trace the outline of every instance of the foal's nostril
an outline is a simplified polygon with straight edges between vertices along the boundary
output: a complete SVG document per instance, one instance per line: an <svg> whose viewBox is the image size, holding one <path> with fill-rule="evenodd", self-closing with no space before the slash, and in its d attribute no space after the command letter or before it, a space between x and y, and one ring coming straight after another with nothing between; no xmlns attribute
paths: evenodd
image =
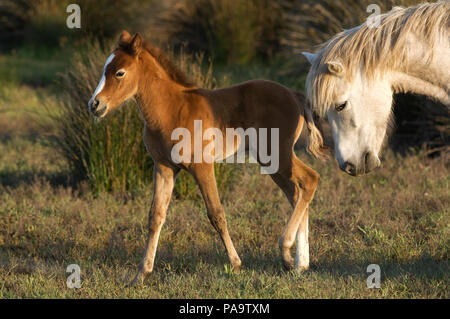
<svg viewBox="0 0 450 319"><path fill-rule="evenodd" d="M354 175L355 173L355 165L349 162L345 162L343 168L344 166L344 171L347 173L351 175Z"/></svg>
<svg viewBox="0 0 450 319"><path fill-rule="evenodd" d="M95 99L91 99L88 104L89 109L93 112L97 109L100 103L99 100Z"/></svg>

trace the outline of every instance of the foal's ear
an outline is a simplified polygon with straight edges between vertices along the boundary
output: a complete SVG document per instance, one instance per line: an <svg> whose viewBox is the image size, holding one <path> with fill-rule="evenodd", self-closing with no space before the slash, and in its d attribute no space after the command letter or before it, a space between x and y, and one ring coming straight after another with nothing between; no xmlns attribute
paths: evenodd
<svg viewBox="0 0 450 319"><path fill-rule="evenodd" d="M336 62L332 61L326 63L328 70L331 74L338 76L340 76L344 73L344 69L343 65L339 62Z"/></svg>
<svg viewBox="0 0 450 319"><path fill-rule="evenodd" d="M131 36L129 32L125 30L123 30L120 35L118 43L120 44L118 45L125 45L129 43L131 39Z"/></svg>
<svg viewBox="0 0 450 319"><path fill-rule="evenodd" d="M143 40L142 35L141 37L140 33L136 33L133 37L130 43L130 48L133 53L133 54L137 55L140 51L142 46Z"/></svg>

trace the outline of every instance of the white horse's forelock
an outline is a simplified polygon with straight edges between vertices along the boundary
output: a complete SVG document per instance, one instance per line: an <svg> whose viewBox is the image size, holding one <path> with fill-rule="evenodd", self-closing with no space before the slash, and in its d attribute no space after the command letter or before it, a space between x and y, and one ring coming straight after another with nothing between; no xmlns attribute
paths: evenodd
<svg viewBox="0 0 450 319"><path fill-rule="evenodd" d="M381 15L379 27L369 27L366 23L352 29L341 32L322 45L315 57L307 56L309 60L313 62L306 81L306 93L313 109L319 116L324 116L333 103L333 94L336 83L335 79L324 66L327 62L334 61L341 62L345 69L344 76L349 79L353 76L355 71L362 67L365 74L369 79L381 74L387 70L402 71L408 66L406 57L408 52L405 44L412 32L422 41L428 45L430 49L422 59L426 60L432 58L432 53L438 39L448 33L450 10L450 1L442 1L435 3L426 3L407 8L396 7L386 14Z"/></svg>

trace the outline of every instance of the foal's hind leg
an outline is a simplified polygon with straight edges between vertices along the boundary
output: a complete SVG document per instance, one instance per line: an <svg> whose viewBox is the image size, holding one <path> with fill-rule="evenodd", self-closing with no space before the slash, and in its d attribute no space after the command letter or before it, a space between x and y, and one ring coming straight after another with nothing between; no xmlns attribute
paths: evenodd
<svg viewBox="0 0 450 319"><path fill-rule="evenodd" d="M305 218L308 206L313 197L319 181L319 175L312 169L303 163L292 153L291 161L280 162L280 167L279 172L271 176L284 192L294 209L282 235L279 242L281 254L285 268L291 270L294 266L294 260L291 255L291 248L294 243L296 235L298 231L305 236L307 232L307 218ZM302 265L301 268L307 268L307 265ZM304 248L301 250L304 252ZM298 262L297 265L300 266Z"/></svg>
<svg viewBox="0 0 450 319"><path fill-rule="evenodd" d="M155 162L154 169L154 190L153 199L149 215L149 233L145 253L138 272L132 283L133 284L144 279L146 275L152 272L155 258L158 241L161 229L166 219L166 213L174 186L175 179L180 169L174 169L164 165Z"/></svg>
<svg viewBox="0 0 450 319"><path fill-rule="evenodd" d="M309 209L308 205L301 221L299 227L297 231L296 242L295 270L300 271L309 269L309 252L308 229Z"/></svg>
<svg viewBox="0 0 450 319"><path fill-rule="evenodd" d="M221 204L214 174L214 164L199 164L193 166L190 170L197 182L199 186L204 199L207 211L208 217L212 225L220 235L227 252L229 259L234 271L238 272L241 266L241 261L236 251L228 231L225 213Z"/></svg>

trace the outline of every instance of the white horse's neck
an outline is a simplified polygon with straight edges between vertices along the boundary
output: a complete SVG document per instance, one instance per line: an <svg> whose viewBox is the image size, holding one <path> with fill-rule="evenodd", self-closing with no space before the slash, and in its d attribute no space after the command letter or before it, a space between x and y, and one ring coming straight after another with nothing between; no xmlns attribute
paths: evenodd
<svg viewBox="0 0 450 319"><path fill-rule="evenodd" d="M428 96L450 106L450 93L448 89L447 90L426 80L413 75L408 74L400 72L391 72L391 81L393 89L395 93L406 93L408 92Z"/></svg>
<svg viewBox="0 0 450 319"><path fill-rule="evenodd" d="M402 71L394 71L389 73L389 75L393 90L397 93L404 92L408 92L425 95L438 100L447 105L450 105L450 42L448 38L439 40L435 46L431 60L424 58L426 50L431 50L421 41L413 35L408 43L408 53L406 58L407 67Z"/></svg>

